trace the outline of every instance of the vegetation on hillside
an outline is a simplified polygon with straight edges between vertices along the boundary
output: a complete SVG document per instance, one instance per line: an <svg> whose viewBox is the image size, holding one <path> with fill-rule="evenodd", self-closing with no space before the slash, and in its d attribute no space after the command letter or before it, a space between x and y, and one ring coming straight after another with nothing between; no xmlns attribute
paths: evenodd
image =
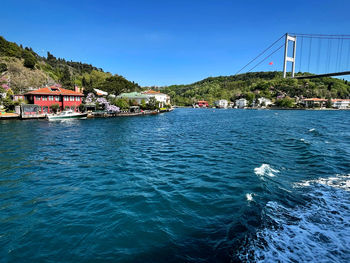
<svg viewBox="0 0 350 263"><path fill-rule="evenodd" d="M57 58L48 51L47 57L41 57L30 48L20 46L15 43L10 42L0 36L0 77L7 80L6 85L10 86L14 93L22 93L26 91L30 88L40 88L46 85L61 84L63 88L74 89L75 84L85 88L85 93L93 92L95 88L107 91L117 95L123 91L132 91L139 90L140 86L136 83L129 81L123 77L118 75L113 75L89 64L79 62L67 61L61 58ZM0 85L5 84L0 82Z"/></svg>
<svg viewBox="0 0 350 263"><path fill-rule="evenodd" d="M255 72L251 73L247 73L234 76L228 76L210 77L195 83L187 85L175 85L159 88L161 91L170 95L172 99L172 103L176 105L191 105L198 100L207 100L210 104L219 99L225 99L229 101L233 101L239 98L246 98L250 103L254 100L260 97L265 97L274 100L286 97L297 98L308 97L331 98L349 98L350 94L350 83L340 79L326 77L322 78L308 79L299 80L288 78L283 80L281 72ZM307 73L298 73L302 75Z"/></svg>

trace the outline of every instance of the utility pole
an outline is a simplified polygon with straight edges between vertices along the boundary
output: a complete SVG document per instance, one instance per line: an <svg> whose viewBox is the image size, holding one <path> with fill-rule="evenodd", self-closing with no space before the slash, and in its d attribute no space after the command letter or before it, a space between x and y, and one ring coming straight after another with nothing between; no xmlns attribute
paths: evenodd
<svg viewBox="0 0 350 263"><path fill-rule="evenodd" d="M292 78L294 78L295 71L295 67L296 49L296 36L291 36L286 33L285 40L285 50L284 54L283 73L283 78L286 78L287 68L287 62L292 62ZM293 43L293 52L292 57L289 57L288 54L288 47L289 41L292 41Z"/></svg>

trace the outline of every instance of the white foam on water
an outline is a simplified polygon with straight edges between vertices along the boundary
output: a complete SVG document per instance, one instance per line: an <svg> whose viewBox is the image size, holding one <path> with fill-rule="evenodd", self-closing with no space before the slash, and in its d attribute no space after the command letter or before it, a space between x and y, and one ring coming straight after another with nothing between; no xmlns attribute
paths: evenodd
<svg viewBox="0 0 350 263"><path fill-rule="evenodd" d="M274 177L276 173L279 173L279 171L275 169L271 168L269 164L263 164L259 167L254 168L254 173L259 176L266 176Z"/></svg>
<svg viewBox="0 0 350 263"><path fill-rule="evenodd" d="M249 202L253 201L253 194L251 193L247 193L246 196L247 201Z"/></svg>
<svg viewBox="0 0 350 263"><path fill-rule="evenodd" d="M248 244L242 248L238 256L244 262L350 262L350 185L349 183L350 175L339 175L334 177L305 181L295 185L298 187L303 187L306 189L302 189L310 200L306 205L299 205L292 208L284 206L277 202L268 202L263 212L262 218L264 223L263 227L258 231L255 236L248 239Z"/></svg>
<svg viewBox="0 0 350 263"><path fill-rule="evenodd" d="M320 178L312 180L305 180L294 184L294 187L307 187L313 184L319 184L328 186L336 188L345 190L346 191L350 191L350 174L346 175L337 175L333 177L325 178Z"/></svg>
<svg viewBox="0 0 350 263"><path fill-rule="evenodd" d="M311 132L315 130L315 128L311 128L310 130L309 128L309 132Z"/></svg>

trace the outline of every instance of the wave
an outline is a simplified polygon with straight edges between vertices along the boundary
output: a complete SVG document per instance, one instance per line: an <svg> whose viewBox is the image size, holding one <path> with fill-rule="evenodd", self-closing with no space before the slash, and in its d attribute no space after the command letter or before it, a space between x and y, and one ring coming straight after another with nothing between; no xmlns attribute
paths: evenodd
<svg viewBox="0 0 350 263"><path fill-rule="evenodd" d="M248 202L253 201L253 195L255 195L251 193L247 193L246 196L247 201L250 201Z"/></svg>
<svg viewBox="0 0 350 263"><path fill-rule="evenodd" d="M279 173L279 171L275 169L271 168L269 164L263 164L259 167L254 168L254 173L259 176L266 176L274 177L276 173Z"/></svg>
<svg viewBox="0 0 350 263"><path fill-rule="evenodd" d="M243 262L350 262L350 175L339 175L335 177L322 178L315 180L304 181L295 185L303 192L308 192L308 194L303 194L310 200L304 205L299 205L295 207L287 207L277 202L270 201L266 205L263 211L262 216L263 226L252 236L248 237L244 247L242 246L237 256Z"/></svg>

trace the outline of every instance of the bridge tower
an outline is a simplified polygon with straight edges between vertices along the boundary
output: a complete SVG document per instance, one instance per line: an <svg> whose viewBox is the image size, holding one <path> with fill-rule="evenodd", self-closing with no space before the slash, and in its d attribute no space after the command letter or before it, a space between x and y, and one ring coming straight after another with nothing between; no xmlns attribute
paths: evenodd
<svg viewBox="0 0 350 263"><path fill-rule="evenodd" d="M292 76L291 76L293 79L295 72L295 67L296 49L296 36L291 36L287 33L286 32L285 39L285 50L284 54L283 73L283 78L286 78L287 68L287 62L292 62ZM292 57L289 57L288 54L288 47L289 41L293 42L293 48Z"/></svg>

